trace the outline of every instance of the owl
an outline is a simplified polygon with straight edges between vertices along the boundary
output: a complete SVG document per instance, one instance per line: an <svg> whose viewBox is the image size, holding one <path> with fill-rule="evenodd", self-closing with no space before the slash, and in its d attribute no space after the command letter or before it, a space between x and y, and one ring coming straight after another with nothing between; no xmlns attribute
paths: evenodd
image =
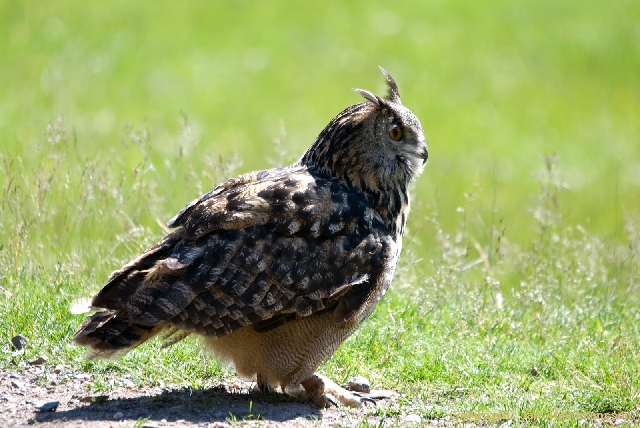
<svg viewBox="0 0 640 428"><path fill-rule="evenodd" d="M94 313L86 317L73 338L76 344L87 347L87 358L116 358L159 334L167 347L192 334L202 336L204 345L221 361L232 363L238 375L254 380L261 391L282 391L322 406L340 403L346 406L358 406L367 398L345 390L327 377L315 373L320 364L327 360L373 311L390 286L402 247L402 239L410 209L409 184L422 173L428 154L424 133L418 118L403 105L394 79L382 67L389 93L383 98L365 90L355 89L366 101L348 107L331 120L300 159L291 166L251 172L229 180L185 206L166 226L176 229L114 274L90 302Z"/></svg>

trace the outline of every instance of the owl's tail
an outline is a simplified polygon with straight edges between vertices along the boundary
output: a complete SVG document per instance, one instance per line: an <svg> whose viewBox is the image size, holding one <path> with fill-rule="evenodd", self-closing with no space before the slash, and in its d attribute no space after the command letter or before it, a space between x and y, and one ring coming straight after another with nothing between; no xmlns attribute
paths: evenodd
<svg viewBox="0 0 640 428"><path fill-rule="evenodd" d="M160 288L170 286L172 277L165 282L162 273L166 270L162 261L170 255L174 245L181 240L180 231L168 235L162 242L151 247L140 256L111 275L109 281L91 302L85 305L86 310L99 309L98 311L86 317L74 336L74 343L88 348L87 359L114 359L122 356L132 349L162 332L165 337L165 346L175 343L189 334L177 333L177 329L160 319L150 320L140 320L140 314L136 317L129 311L139 309L138 302L149 303ZM133 305L131 299L136 294L142 295ZM143 314L144 310L138 310Z"/></svg>
<svg viewBox="0 0 640 428"><path fill-rule="evenodd" d="M155 336L168 326L145 326L137 324L131 322L125 310L106 310L97 312L85 318L74 337L74 343L88 348L86 358L91 359L115 359L122 356L132 349Z"/></svg>

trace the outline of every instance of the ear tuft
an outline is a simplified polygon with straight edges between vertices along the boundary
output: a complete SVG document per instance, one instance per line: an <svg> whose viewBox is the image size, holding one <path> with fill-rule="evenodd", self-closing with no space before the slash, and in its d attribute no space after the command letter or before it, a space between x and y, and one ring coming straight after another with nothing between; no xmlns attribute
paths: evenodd
<svg viewBox="0 0 640 428"><path fill-rule="evenodd" d="M402 104L399 93L397 85L392 77L383 67L379 66L381 71L385 77L388 83L388 89L387 100L401 104Z"/></svg>
<svg viewBox="0 0 640 428"><path fill-rule="evenodd" d="M361 89L353 88L354 91L359 93L361 95L366 99L372 102L372 103L378 107L380 107L384 105L384 100L381 99L381 98L374 94L366 90Z"/></svg>

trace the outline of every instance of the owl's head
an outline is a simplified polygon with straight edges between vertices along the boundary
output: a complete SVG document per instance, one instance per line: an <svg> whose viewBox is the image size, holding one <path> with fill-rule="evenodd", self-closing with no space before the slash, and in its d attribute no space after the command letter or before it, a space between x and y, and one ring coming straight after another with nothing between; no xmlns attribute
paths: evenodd
<svg viewBox="0 0 640 428"><path fill-rule="evenodd" d="M342 179L366 192L384 191L392 188L405 187L422 172L428 156L426 141L422 127L416 116L403 105L395 80L381 67L388 84L388 95L382 98L366 90L356 89L367 101L349 107L335 117L321 133L298 163L308 166L309 170L323 176Z"/></svg>

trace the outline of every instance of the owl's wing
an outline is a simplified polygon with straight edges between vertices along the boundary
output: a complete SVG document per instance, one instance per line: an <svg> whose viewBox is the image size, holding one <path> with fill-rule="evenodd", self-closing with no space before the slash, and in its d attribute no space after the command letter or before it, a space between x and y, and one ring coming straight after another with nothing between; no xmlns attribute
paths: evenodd
<svg viewBox="0 0 640 428"><path fill-rule="evenodd" d="M93 306L110 309L127 310L130 321L147 326L169 324L179 329L220 337L250 323L259 331L268 330L297 317L304 317L320 311L334 311L334 322L341 323L350 318L364 303L393 257L393 245L364 196L348 189L338 182L314 178L302 167L287 170L267 171L241 177L234 183L228 182L187 206L169 225L181 227L137 259L112 275L110 281L93 300Z"/></svg>

